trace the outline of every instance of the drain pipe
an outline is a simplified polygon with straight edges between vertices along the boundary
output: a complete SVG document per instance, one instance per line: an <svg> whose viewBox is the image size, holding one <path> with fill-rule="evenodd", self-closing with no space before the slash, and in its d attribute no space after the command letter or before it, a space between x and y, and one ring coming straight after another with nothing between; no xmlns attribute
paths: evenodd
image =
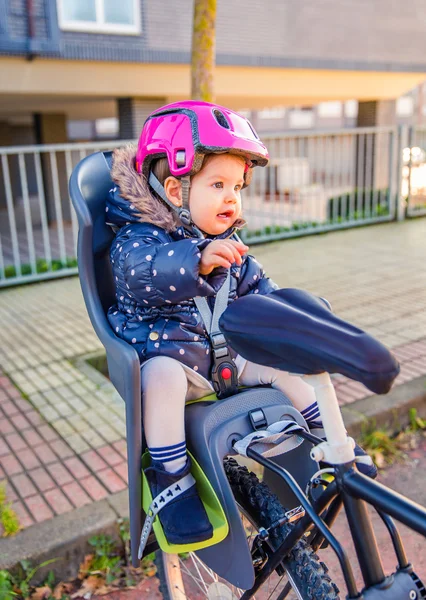
<svg viewBox="0 0 426 600"><path fill-rule="evenodd" d="M26 0L27 14L28 15L27 20L28 27L27 31L28 41L28 49L26 55L26 60L31 61L35 58L36 54L33 50L33 41L35 37L35 20L33 0Z"/></svg>

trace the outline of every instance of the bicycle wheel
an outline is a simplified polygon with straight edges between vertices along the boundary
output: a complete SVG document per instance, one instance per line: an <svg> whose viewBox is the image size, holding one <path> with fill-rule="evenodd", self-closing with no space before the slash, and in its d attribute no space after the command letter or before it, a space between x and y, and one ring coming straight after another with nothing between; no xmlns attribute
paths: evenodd
<svg viewBox="0 0 426 600"><path fill-rule="evenodd" d="M327 573L327 568L321 561L303 538L294 547L285 562L285 575L279 576L275 571L255 595L255 600L339 600L339 591ZM160 580L160 590L165 600L238 600L244 592L219 577L194 554L184 556L172 555L158 552L156 557L157 573ZM285 510L266 485L259 482L258 478L245 467L241 466L232 458L226 458L224 464L226 473L240 511L247 534L247 541L251 547L260 527L266 528L283 516ZM289 526L283 526L272 531L269 540L273 547L277 547L283 541L289 530Z"/></svg>

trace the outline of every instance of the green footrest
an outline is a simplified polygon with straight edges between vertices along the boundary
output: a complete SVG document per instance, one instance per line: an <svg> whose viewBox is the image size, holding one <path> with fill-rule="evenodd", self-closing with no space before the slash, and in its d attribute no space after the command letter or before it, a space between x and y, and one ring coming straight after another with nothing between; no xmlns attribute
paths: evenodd
<svg viewBox="0 0 426 600"><path fill-rule="evenodd" d="M207 540L190 544L169 544L166 539L158 515L156 517L154 521L153 526L157 541L162 551L174 554L196 551L218 543L225 539L228 534L229 528L224 511L214 490L201 468L190 453L188 452L192 462L192 466L191 473L196 481L197 490L203 503L210 521L213 527L213 536ZM146 477L144 471L151 463L151 458L147 450L142 457L142 502L145 513L147 512L152 501L152 494Z"/></svg>

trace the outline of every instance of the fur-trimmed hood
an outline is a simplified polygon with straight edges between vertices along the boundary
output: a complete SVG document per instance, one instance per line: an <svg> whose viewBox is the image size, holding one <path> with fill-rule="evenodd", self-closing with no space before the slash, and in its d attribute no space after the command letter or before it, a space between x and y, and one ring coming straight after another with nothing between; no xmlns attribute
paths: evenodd
<svg viewBox="0 0 426 600"><path fill-rule="evenodd" d="M178 216L153 194L145 178L136 171L135 166L136 146L129 145L114 150L111 172L111 177L116 186L111 189L109 198L107 202L107 223L116 227L122 227L130 223L138 222L151 223L169 232L175 231L179 227L183 226ZM223 238L228 237L237 230L245 226L244 219L239 218L230 229L216 237Z"/></svg>

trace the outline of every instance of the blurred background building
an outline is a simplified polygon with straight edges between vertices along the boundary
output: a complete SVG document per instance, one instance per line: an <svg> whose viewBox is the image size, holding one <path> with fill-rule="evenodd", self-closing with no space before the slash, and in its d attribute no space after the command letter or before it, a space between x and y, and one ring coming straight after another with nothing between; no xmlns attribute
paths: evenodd
<svg viewBox="0 0 426 600"><path fill-rule="evenodd" d="M426 42L423 1L419 0L311 0L266 0L260 4L252 0L218 1L217 46L216 99L220 103L245 112L261 132L424 122L425 116L423 81L426 77ZM131 138L137 135L147 114L158 105L190 96L190 57L192 14L192 0L0 0L0 145L120 138Z"/></svg>
<svg viewBox="0 0 426 600"><path fill-rule="evenodd" d="M258 170L244 197L245 214L251 227L243 234L251 243L426 214L426 114L426 22L424 18L424 0L262 0L217 0L215 93L217 102L243 112L253 123L267 145L271 159L267 169ZM75 253L78 227L68 194L68 181L74 166L87 155L138 137L147 114L161 105L191 96L192 0L0 0L0 286L56 276L58 271L76 273Z"/></svg>

